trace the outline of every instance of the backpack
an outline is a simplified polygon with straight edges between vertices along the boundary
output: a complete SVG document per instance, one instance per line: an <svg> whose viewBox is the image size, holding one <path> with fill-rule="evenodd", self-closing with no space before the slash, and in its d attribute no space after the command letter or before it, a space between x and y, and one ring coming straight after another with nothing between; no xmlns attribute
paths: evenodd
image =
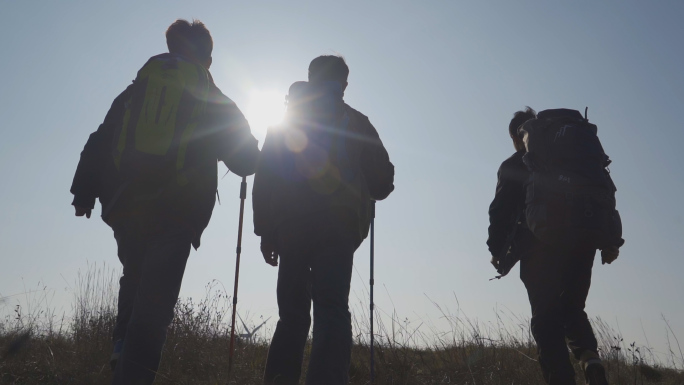
<svg viewBox="0 0 684 385"><path fill-rule="evenodd" d="M283 211L281 216L288 218L298 217L336 207L352 209L357 214L361 224L360 228L362 239L367 235L370 221L370 195L360 166L361 154L361 135L355 131L354 117L349 113L343 101L343 91L339 82L328 81L318 83L296 82L289 88L286 117L282 126L270 131L271 139L265 142L262 156L272 157L269 162L275 173L282 182L278 189L278 198L274 205Z"/></svg>
<svg viewBox="0 0 684 385"><path fill-rule="evenodd" d="M518 130L528 152L523 156L523 161L531 173L525 186L526 196L524 212L528 227L537 238L546 244L568 247L580 244L599 249L623 245L621 220L616 207L615 193L616 189L608 169L611 161L604 151L597 134L597 126L591 123L576 110L562 109L540 111L536 119L527 120Z"/></svg>
<svg viewBox="0 0 684 385"><path fill-rule="evenodd" d="M200 65L173 54L163 54L151 58L138 72L125 105L122 121L115 129L112 146L113 163L119 187L107 208L103 209L103 219L116 205L118 210L139 211L151 206L150 202L155 200L168 189L185 186L189 183L188 176L185 172L185 162L187 147L205 112L211 80L207 70Z"/></svg>
<svg viewBox="0 0 684 385"><path fill-rule="evenodd" d="M345 109L342 90L338 82L329 81L318 84L303 82L296 82L291 87L287 98L286 131L286 145L291 152L283 165L290 168L287 172L291 174L294 180L307 181L312 189L325 195L332 194L340 187L339 183L352 181L360 169L352 165L347 145L347 139L350 134L350 118Z"/></svg>

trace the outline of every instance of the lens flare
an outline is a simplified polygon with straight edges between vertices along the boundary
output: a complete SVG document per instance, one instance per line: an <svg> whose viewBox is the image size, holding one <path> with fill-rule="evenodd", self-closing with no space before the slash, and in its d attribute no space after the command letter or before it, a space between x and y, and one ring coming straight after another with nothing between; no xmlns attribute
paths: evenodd
<svg viewBox="0 0 684 385"><path fill-rule="evenodd" d="M263 138L265 137L268 127L279 124L283 119L285 112L285 99L283 94L275 91L267 91L253 90L250 95L250 101L245 115L248 120L253 133L258 137Z"/></svg>

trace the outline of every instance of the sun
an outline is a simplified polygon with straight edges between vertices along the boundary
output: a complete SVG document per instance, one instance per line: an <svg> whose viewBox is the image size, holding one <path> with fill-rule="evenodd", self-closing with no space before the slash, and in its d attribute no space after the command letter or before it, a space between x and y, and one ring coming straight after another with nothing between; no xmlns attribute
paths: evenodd
<svg viewBox="0 0 684 385"><path fill-rule="evenodd" d="M285 98L283 94L275 91L269 91L253 90L250 94L249 104L246 110L246 118L248 119L252 132L260 139L264 139L268 127L275 125L281 122L284 116L286 108L285 105Z"/></svg>

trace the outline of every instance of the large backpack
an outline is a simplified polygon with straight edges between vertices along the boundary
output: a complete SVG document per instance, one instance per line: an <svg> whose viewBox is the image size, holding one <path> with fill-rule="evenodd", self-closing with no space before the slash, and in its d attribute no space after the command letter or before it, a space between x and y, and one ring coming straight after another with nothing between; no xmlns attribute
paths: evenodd
<svg viewBox="0 0 684 385"><path fill-rule="evenodd" d="M623 245L621 220L616 207L615 193L616 189L607 167L611 162L604 150L597 135L597 126L591 123L576 110L562 109L541 111L536 118L526 122L519 128L518 134L523 139L527 152L522 159L531 172L526 188L525 215L528 227L536 237L545 243L565 247L583 245L600 249L611 246Z"/></svg>
<svg viewBox="0 0 684 385"><path fill-rule="evenodd" d="M194 132L201 123L206 109L210 84L210 76L205 68L178 55L170 54L163 54L151 58L139 71L133 83L129 98L125 103L125 110L122 121L115 130L112 146L113 165L116 170L119 188L115 193L111 203L103 211L104 218L115 206L117 210L137 211L144 210L162 194L170 188L186 186L189 182L185 167L186 151Z"/></svg>
<svg viewBox="0 0 684 385"><path fill-rule="evenodd" d="M272 157L269 163L282 183L279 188L275 204L282 212L282 216L292 218L335 207L344 207L356 212L361 223L360 230L362 239L367 235L370 215L370 195L360 166L362 135L356 131L354 120L343 101L343 91L339 82L330 81L316 83L296 82L290 88L287 100L287 113L282 127L269 131L271 138L265 143L263 152Z"/></svg>

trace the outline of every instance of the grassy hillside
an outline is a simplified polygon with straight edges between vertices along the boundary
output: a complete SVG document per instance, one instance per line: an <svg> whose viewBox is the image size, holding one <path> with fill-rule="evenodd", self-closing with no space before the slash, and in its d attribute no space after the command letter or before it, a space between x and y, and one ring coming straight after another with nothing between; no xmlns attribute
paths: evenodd
<svg viewBox="0 0 684 385"><path fill-rule="evenodd" d="M19 306L12 316L0 321L0 384L108 384L112 377L108 362L112 345L110 339L115 313L114 282L110 275L92 271L79 279L79 295L75 298L74 315L71 319L60 319L46 309L35 307L27 313ZM474 385L543 384L538 366L533 342L525 331L510 332L504 326L483 332L476 322L464 318L453 319L454 330L446 336L436 333L430 336L394 321L393 316L391 325L378 324L376 332L376 384L470 384ZM253 341L238 340L233 373L228 373L230 297L209 285L206 298L198 302L183 300L179 302L173 323L170 327L157 382L161 384L259 384L266 358L268 338L258 338ZM645 348L626 343L605 323L595 319L594 325L597 332L612 384L684 384L684 373L678 370L684 363L682 357L673 352L665 368ZM350 371L352 384L369 384L369 356L367 315L361 314L355 321L356 338Z"/></svg>

